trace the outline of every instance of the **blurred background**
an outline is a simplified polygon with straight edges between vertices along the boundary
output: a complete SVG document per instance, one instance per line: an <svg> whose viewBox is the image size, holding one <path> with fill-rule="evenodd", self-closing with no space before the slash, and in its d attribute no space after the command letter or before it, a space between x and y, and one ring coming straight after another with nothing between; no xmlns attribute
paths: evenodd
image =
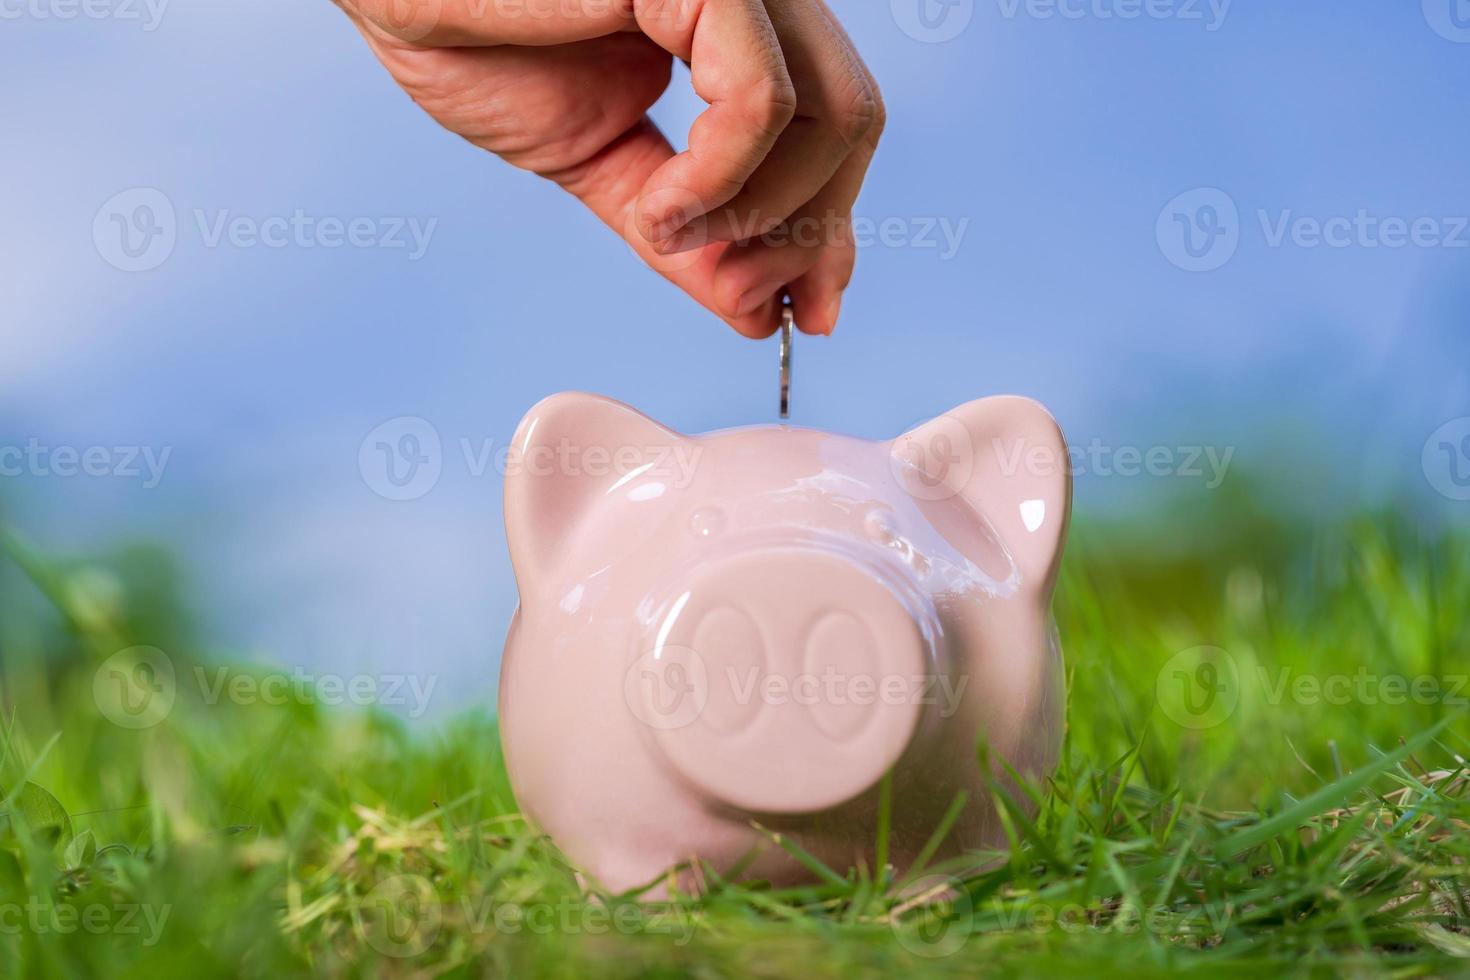
<svg viewBox="0 0 1470 980"><path fill-rule="evenodd" d="M490 701L516 592L503 541L499 460L526 409L553 392L580 388L624 400L673 427L692 432L774 421L776 348L737 337L651 272L574 200L441 131L401 93L328 1L18 0L0 6L0 49L16 84L0 108L0 219L0 519L36 554L132 557L191 607L189 638L158 637L309 672L415 671L436 678L435 714ZM885 439L971 398L1014 391L1047 403L1080 453L1076 517L1188 548L1203 536L1268 549L1267 531L1234 523L1244 499L1275 528L1385 511L1432 532L1470 516L1470 2L1345 0L872 0L833 4L883 86L892 121L859 206L860 266L836 337L799 341L794 423ZM681 71L654 115L676 141L700 109ZM376 448L414 446L419 469ZM0 585L26 601L11 569Z"/></svg>

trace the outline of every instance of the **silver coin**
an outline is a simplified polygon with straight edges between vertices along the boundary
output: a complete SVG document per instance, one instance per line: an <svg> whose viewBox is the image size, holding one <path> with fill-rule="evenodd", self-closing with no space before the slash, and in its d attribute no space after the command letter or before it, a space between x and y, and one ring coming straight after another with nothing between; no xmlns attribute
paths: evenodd
<svg viewBox="0 0 1470 980"><path fill-rule="evenodd" d="M793 344L795 329L794 310L788 303L783 309L780 333L780 419L787 420L790 416L790 395L792 376Z"/></svg>

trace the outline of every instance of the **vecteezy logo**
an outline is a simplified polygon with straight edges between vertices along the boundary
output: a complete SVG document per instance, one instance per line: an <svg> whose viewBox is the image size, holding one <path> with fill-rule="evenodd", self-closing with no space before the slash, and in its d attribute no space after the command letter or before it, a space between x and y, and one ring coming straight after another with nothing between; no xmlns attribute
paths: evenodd
<svg viewBox="0 0 1470 980"><path fill-rule="evenodd" d="M953 498L961 492L973 475L975 456L973 441L965 425L951 416L943 416L912 429L894 443L890 458L890 466L894 476L909 495L917 500L934 502Z"/></svg>
<svg viewBox="0 0 1470 980"><path fill-rule="evenodd" d="M910 37L923 43L943 43L954 39L966 30L974 16L974 0L890 0L892 15L899 28Z"/></svg>
<svg viewBox="0 0 1470 980"><path fill-rule="evenodd" d="M153 188L132 188L116 194L101 206L94 217L93 232L94 244L102 258L117 269L127 272L142 272L156 269L170 257L177 242L177 222L173 204L163 192Z"/></svg>
<svg viewBox="0 0 1470 980"><path fill-rule="evenodd" d="M1162 210L1156 223L1156 239L1163 255L1178 268L1193 272L1207 272L1223 267L1234 255L1240 242L1241 226L1237 207L1231 196L1216 188L1199 188L1181 194L1170 201Z"/></svg>
<svg viewBox="0 0 1470 980"><path fill-rule="evenodd" d="M1171 720L1183 727L1196 730L1212 728L1228 720L1238 705L1241 685L1239 672L1233 657L1227 650L1211 646L1201 646L1182 651L1170 658L1158 675L1156 682L1156 698L1161 710Z"/></svg>
<svg viewBox="0 0 1470 980"><path fill-rule="evenodd" d="M94 674L93 687L94 700L102 714L119 727L137 730L153 727L163 721L173 708L176 692L175 671L170 658L156 647L137 646L118 651L102 663Z"/></svg>
<svg viewBox="0 0 1470 980"><path fill-rule="evenodd" d="M1470 417L1463 417L1448 422L1433 433L1423 447L1422 464L1426 478L1435 491L1449 499L1459 501L1470 501Z"/></svg>
<svg viewBox="0 0 1470 980"><path fill-rule="evenodd" d="M902 901L890 918L890 925L900 945L912 954L929 959L946 957L959 952L974 929L973 902L968 893L958 881L938 875L930 875L919 879L901 889Z"/></svg>
<svg viewBox="0 0 1470 980"><path fill-rule="evenodd" d="M439 481L442 468L442 449L439 434L432 424L422 418L405 416L392 419L373 429L360 444L358 463L361 476L371 490L388 500L403 501L419 499L429 493Z"/></svg>
<svg viewBox="0 0 1470 980"><path fill-rule="evenodd" d="M1422 7L1425 18L1434 31L1448 40L1458 43L1470 43L1470 0L1422 0Z"/></svg>
<svg viewBox="0 0 1470 980"><path fill-rule="evenodd" d="M624 699L630 710L639 721L657 731L671 731L684 728L696 721L703 713L709 698L709 677L704 659L694 650L686 647L664 644L640 657L629 666L624 676Z"/></svg>
<svg viewBox="0 0 1470 980"><path fill-rule="evenodd" d="M421 955L433 944L442 926L443 911L436 891L428 880L416 874L401 874L383 880L366 895L361 906L363 926L369 946L381 954L397 958L411 958Z"/></svg>
<svg viewBox="0 0 1470 980"><path fill-rule="evenodd" d="M442 13L442 0L385 0L383 7L383 19L391 33L403 40L411 42L419 41L428 36L438 24Z"/></svg>

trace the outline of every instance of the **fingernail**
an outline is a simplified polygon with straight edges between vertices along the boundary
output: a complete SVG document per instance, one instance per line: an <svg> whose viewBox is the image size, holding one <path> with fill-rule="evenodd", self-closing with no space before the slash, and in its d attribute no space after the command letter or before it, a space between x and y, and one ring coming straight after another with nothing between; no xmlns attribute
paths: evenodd
<svg viewBox="0 0 1470 980"><path fill-rule="evenodd" d="M675 235L675 233L689 225L693 218L690 213L681 208L660 219L652 215L649 216L648 233L651 241L656 243L665 241Z"/></svg>
<svg viewBox="0 0 1470 980"><path fill-rule="evenodd" d="M689 233L668 238L654 243L654 250L661 255L666 255L689 251L703 246L709 242L701 235Z"/></svg>
<svg viewBox="0 0 1470 980"><path fill-rule="evenodd" d="M737 303L735 312L737 316L744 316L753 313L769 300L781 284L777 283L767 283L756 287L742 294Z"/></svg>
<svg viewBox="0 0 1470 980"><path fill-rule="evenodd" d="M638 224L641 232L648 241L656 244L666 239L679 227L672 218L660 219L656 214L648 213L640 217Z"/></svg>

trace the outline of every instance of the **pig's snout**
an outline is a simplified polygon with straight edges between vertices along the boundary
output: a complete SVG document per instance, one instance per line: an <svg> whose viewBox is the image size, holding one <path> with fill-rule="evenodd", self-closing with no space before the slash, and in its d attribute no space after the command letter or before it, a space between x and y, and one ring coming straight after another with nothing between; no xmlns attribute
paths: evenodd
<svg viewBox="0 0 1470 980"><path fill-rule="evenodd" d="M644 642L644 655L630 675L630 692L659 752L674 774L712 801L756 813L791 814L825 811L855 798L874 786L904 753L919 726L936 663L937 627L931 605L877 563L834 550L792 547L748 551L702 565L664 603Z"/></svg>

